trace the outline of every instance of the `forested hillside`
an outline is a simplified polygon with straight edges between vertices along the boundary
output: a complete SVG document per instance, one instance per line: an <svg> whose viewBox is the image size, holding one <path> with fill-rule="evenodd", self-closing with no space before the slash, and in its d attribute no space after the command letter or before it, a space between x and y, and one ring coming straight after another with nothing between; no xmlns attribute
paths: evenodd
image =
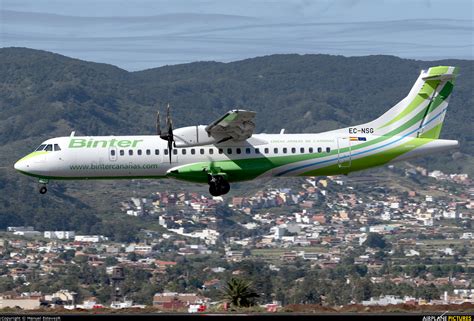
<svg viewBox="0 0 474 321"><path fill-rule="evenodd" d="M72 228L86 232L102 232L105 225L112 223L101 220L97 215L97 207L91 196L86 202L73 192L87 187L89 196L106 185L91 183L58 183L53 193L40 197L32 187L35 182L14 172L12 168L14 162L49 137L67 135L73 130L78 134L145 134L154 132L154 119L157 106L163 107L169 102L173 107L173 119L176 127L199 123L205 125L230 109L238 107L257 111L257 132L276 132L283 128L290 132L318 132L370 120L378 116L405 96L415 81L421 69L436 65L455 65L461 68L442 133L442 138L457 139L461 142L460 153L451 153L438 157L431 157L417 161L431 169L437 168L448 171L473 173L474 138L472 129L474 97L474 61L452 60L429 62L402 59L390 56L347 57L324 55L274 55L229 63L201 62L163 67L136 72L129 72L110 65L82 61L47 52L22 48L1 48L0 56L0 229L9 224L32 224L40 228Z"/></svg>

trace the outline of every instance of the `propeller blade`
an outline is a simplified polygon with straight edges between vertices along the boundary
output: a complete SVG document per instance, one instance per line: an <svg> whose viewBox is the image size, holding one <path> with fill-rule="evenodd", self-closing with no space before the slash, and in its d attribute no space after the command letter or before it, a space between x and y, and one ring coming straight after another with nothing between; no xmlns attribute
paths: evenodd
<svg viewBox="0 0 474 321"><path fill-rule="evenodd" d="M172 139L168 139L168 146L169 160L170 164L172 160L172 149L173 151L172 144Z"/></svg>
<svg viewBox="0 0 474 321"><path fill-rule="evenodd" d="M172 160L172 156L174 141L173 129L173 125L171 117L171 111L170 104L168 104L167 107L166 123L167 129L166 133L161 133L161 128L159 127L160 121L159 119L160 115L158 111L157 118L157 132L161 139L166 140L167 140L168 144L167 144L169 156L169 160L171 164Z"/></svg>
<svg viewBox="0 0 474 321"><path fill-rule="evenodd" d="M160 112L158 109L156 120L156 129L157 135L161 137L161 131L160 116Z"/></svg>
<svg viewBox="0 0 474 321"><path fill-rule="evenodd" d="M170 105L168 103L167 108L167 118L166 122L169 129L171 125Z"/></svg>

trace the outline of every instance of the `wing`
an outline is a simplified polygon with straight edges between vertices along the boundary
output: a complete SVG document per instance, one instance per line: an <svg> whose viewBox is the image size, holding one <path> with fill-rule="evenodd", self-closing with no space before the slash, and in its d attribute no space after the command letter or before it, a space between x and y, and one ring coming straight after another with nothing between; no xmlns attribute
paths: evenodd
<svg viewBox="0 0 474 321"><path fill-rule="evenodd" d="M244 141L251 137L255 127L253 120L257 112L242 110L231 110L223 116L206 127L206 130L209 135L216 139L218 144L219 143L230 140L237 141Z"/></svg>

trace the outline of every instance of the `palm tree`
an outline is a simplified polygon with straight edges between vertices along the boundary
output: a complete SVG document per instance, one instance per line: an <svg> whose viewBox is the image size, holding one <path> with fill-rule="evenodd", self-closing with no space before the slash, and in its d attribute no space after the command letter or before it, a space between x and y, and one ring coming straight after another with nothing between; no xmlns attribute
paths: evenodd
<svg viewBox="0 0 474 321"><path fill-rule="evenodd" d="M226 283L226 286L223 291L224 300L237 307L247 307L251 306L255 304L255 298L260 296L251 288L252 284L241 279L231 278L231 280Z"/></svg>

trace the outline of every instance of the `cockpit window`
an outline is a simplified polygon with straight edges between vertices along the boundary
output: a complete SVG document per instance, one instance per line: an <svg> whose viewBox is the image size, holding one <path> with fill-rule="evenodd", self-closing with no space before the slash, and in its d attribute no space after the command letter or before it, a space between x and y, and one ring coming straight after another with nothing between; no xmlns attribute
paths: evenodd
<svg viewBox="0 0 474 321"><path fill-rule="evenodd" d="M41 151L45 148L46 144L42 144L38 147L37 148L35 151Z"/></svg>
<svg viewBox="0 0 474 321"><path fill-rule="evenodd" d="M53 145L52 144L48 144L44 150L47 151L52 151L53 149Z"/></svg>
<svg viewBox="0 0 474 321"><path fill-rule="evenodd" d="M58 144L54 144L54 151L60 151L61 149Z"/></svg>

